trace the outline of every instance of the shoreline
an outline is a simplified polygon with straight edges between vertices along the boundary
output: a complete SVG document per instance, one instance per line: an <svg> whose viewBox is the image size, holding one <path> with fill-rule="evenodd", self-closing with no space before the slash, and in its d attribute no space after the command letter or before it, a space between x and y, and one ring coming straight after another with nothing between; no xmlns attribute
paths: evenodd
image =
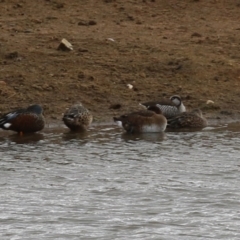
<svg viewBox="0 0 240 240"><path fill-rule="evenodd" d="M235 113L234 117L225 116L221 118L215 114L209 114L209 112L207 117L208 125L205 129L209 127L217 128L218 127L234 127L236 126L240 131L240 115ZM65 126L63 122L64 121L48 118L46 118L46 121L45 126L43 130L35 133L39 133L50 132L50 130L56 131L58 132L62 130L63 133L71 133L70 129ZM104 117L106 118L104 120L92 121L94 122L90 125L89 129L93 128L106 127L104 126L112 127L116 127L116 129L122 129L124 133L124 131L122 128L118 127L116 123L108 117ZM166 132L181 132L181 130L185 132L192 132L190 131L195 129L194 128L184 129L179 128L181 129L166 129L165 133ZM3 132L3 135L7 135L17 133L13 131L0 129L0 136L1 136ZM71 132L74 133L78 134L78 132ZM85 132L79 132L79 134L83 133ZM92 130L90 130L85 131L88 132ZM196 130L199 131L203 131L201 130Z"/></svg>
<svg viewBox="0 0 240 240"><path fill-rule="evenodd" d="M93 113L95 123L111 122L113 116L137 110L139 102L153 101L174 95L180 95L187 109L200 108L210 124L219 124L225 122L236 122L240 117L239 101L240 75L239 54L240 50L239 7L234 0L226 1L191 1L181 2L174 0L169 2L163 1L141 1L137 3L133 1L86 1L80 8L77 0L70 1L56 9L55 1L40 1L37 5L32 1L25 1L18 6L14 0L9 0L1 3L1 16L0 61L1 68L0 87L0 110L2 114L18 108L24 108L31 104L39 104L43 107L45 116L50 123L56 120L57 124L61 124L61 115L68 107L79 101ZM59 45L64 37L73 45L73 50L67 51L58 50Z"/></svg>

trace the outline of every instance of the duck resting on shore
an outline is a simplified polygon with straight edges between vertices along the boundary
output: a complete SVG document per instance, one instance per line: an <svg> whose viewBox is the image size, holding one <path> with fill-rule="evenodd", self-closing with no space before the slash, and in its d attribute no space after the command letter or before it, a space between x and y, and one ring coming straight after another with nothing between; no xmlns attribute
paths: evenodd
<svg viewBox="0 0 240 240"><path fill-rule="evenodd" d="M88 129L91 124L93 120L93 116L89 110L82 105L82 103L76 103L67 110L66 111L62 119L65 125L72 131L84 131Z"/></svg>
<svg viewBox="0 0 240 240"><path fill-rule="evenodd" d="M126 132L131 133L150 133L164 132L166 128L167 124L167 119L162 115L161 111L158 107L154 106L152 106L147 110L143 110L130 113L122 115L119 117L114 117L113 120L125 129Z"/></svg>
<svg viewBox="0 0 240 240"><path fill-rule="evenodd" d="M39 131L43 129L45 125L45 120L43 114L43 110L41 106L37 104L30 106L26 108L21 108L7 113L0 117L0 128L4 129L5 130L11 130L17 132L18 132L19 135L23 135L25 133L31 133Z"/></svg>
<svg viewBox="0 0 240 240"><path fill-rule="evenodd" d="M168 119L169 118L171 118L181 113L186 111L186 107L184 105L180 96L178 95L174 95L169 98L171 99L165 99L158 101L151 101L143 103L141 103L139 104L147 109L150 107L156 106L157 107L161 110L163 115Z"/></svg>
<svg viewBox="0 0 240 240"><path fill-rule="evenodd" d="M168 123L167 127L170 128L176 129L181 128L203 128L207 126L208 124L206 118L203 117L202 112L200 109L195 109L190 112L184 112L177 115L176 116L169 119L168 118Z"/></svg>

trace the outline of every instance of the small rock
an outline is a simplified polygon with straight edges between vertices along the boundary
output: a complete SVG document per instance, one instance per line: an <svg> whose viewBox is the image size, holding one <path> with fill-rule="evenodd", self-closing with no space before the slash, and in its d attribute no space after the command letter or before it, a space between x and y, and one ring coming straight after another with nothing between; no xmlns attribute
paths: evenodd
<svg viewBox="0 0 240 240"><path fill-rule="evenodd" d="M59 9L64 8L64 3L57 3L56 5L56 9L57 8Z"/></svg>
<svg viewBox="0 0 240 240"><path fill-rule="evenodd" d="M4 81L0 81L0 85L6 85L6 82Z"/></svg>
<svg viewBox="0 0 240 240"><path fill-rule="evenodd" d="M97 22L93 20L88 20L90 21L84 20L80 20L78 23L79 26L92 26L97 24Z"/></svg>
<svg viewBox="0 0 240 240"><path fill-rule="evenodd" d="M182 65L180 64L174 69L179 70L182 68Z"/></svg>
<svg viewBox="0 0 240 240"><path fill-rule="evenodd" d="M92 80L95 80L94 76L90 76L89 75L88 80L94 81Z"/></svg>
<svg viewBox="0 0 240 240"><path fill-rule="evenodd" d="M42 88L45 90L49 88L49 84L46 83L42 85Z"/></svg>
<svg viewBox="0 0 240 240"><path fill-rule="evenodd" d="M85 78L85 76L84 72L80 71L78 74L78 78L81 79Z"/></svg>
<svg viewBox="0 0 240 240"><path fill-rule="evenodd" d="M79 47L78 52L88 52L88 50L86 49L80 48Z"/></svg>
<svg viewBox="0 0 240 240"><path fill-rule="evenodd" d="M139 91L138 88L134 87L134 89L133 90L137 92Z"/></svg>
<svg viewBox="0 0 240 240"><path fill-rule="evenodd" d="M6 55L5 56L6 59L13 59L18 58L19 55L17 51L13 52L12 52Z"/></svg>
<svg viewBox="0 0 240 240"><path fill-rule="evenodd" d="M23 6L22 4L18 3L13 7L20 8L24 7Z"/></svg>
<svg viewBox="0 0 240 240"><path fill-rule="evenodd" d="M127 84L127 86L129 89L133 89L133 85L129 84Z"/></svg>
<svg viewBox="0 0 240 240"><path fill-rule="evenodd" d="M117 103L118 104L114 104L110 105L109 109L119 109L123 106L121 104Z"/></svg>
<svg viewBox="0 0 240 240"><path fill-rule="evenodd" d="M33 83L32 88L39 90L43 90L43 88L41 86L34 84Z"/></svg>
<svg viewBox="0 0 240 240"><path fill-rule="evenodd" d="M25 31L24 29L24 33L32 33L34 31L30 29L26 29Z"/></svg>
<svg viewBox="0 0 240 240"><path fill-rule="evenodd" d="M57 49L57 50L68 51L72 51L73 49L72 44L69 42L64 38L63 38L60 44Z"/></svg>
<svg viewBox="0 0 240 240"><path fill-rule="evenodd" d="M146 78L146 74L143 72L142 71L139 75L140 77L145 78Z"/></svg>
<svg viewBox="0 0 240 240"><path fill-rule="evenodd" d="M80 20L78 23L79 26L88 26L90 24L88 22L84 20Z"/></svg>
<svg viewBox="0 0 240 240"><path fill-rule="evenodd" d="M114 42L115 40L112 38L107 38L106 40Z"/></svg>
<svg viewBox="0 0 240 240"><path fill-rule="evenodd" d="M207 100L206 102L207 106L209 104L213 104L215 103L211 100Z"/></svg>
<svg viewBox="0 0 240 240"><path fill-rule="evenodd" d="M92 20L91 20L87 23L90 25L96 25L98 23L96 21Z"/></svg>
<svg viewBox="0 0 240 240"><path fill-rule="evenodd" d="M31 23L32 22L36 24L41 24L42 22L42 20L38 19L31 19Z"/></svg>
<svg viewBox="0 0 240 240"><path fill-rule="evenodd" d="M191 37L202 37L202 35L196 32L192 34Z"/></svg>
<svg viewBox="0 0 240 240"><path fill-rule="evenodd" d="M135 19L133 16L129 15L127 16L130 21L134 21Z"/></svg>

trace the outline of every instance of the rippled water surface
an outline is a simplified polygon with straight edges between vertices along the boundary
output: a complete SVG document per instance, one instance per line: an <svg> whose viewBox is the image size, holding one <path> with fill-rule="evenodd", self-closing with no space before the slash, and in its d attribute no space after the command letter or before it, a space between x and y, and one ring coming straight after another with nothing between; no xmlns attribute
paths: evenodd
<svg viewBox="0 0 240 240"><path fill-rule="evenodd" d="M86 134L70 134L67 129L47 129L42 133L20 137L0 130L0 239L68 239L177 239L240 239L240 125L225 126L205 129L198 132L169 132L159 134L125 135L118 127L105 125L92 127Z"/></svg>

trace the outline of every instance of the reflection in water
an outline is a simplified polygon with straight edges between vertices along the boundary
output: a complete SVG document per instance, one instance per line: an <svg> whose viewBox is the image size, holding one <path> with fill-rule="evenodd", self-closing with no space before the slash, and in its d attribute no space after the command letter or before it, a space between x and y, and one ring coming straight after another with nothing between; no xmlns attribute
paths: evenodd
<svg viewBox="0 0 240 240"><path fill-rule="evenodd" d="M234 125L218 127L209 127L202 131L192 132L180 131L161 134L125 134L121 129L110 126L96 126L84 133L72 133L61 128L47 129L42 133L20 136L15 134L7 135L0 131L0 183L1 239L130 239L165 239L240 239L239 227L240 221L238 214L239 210L240 188L239 178L240 125Z"/></svg>
<svg viewBox="0 0 240 240"><path fill-rule="evenodd" d="M137 133L131 134L124 132L121 134L121 138L127 142L132 141L141 141L158 142L163 141L167 137L165 133Z"/></svg>
<svg viewBox="0 0 240 240"><path fill-rule="evenodd" d="M35 143L39 142L39 141L44 139L44 135L41 133L32 133L30 134L25 134L21 136L20 136L17 134L13 134L8 136L9 141L19 144Z"/></svg>
<svg viewBox="0 0 240 240"><path fill-rule="evenodd" d="M169 129L169 128L165 131L168 132L195 132L204 131L208 129L207 127L205 128L201 129L203 128L185 128L175 129L173 128L174 129Z"/></svg>
<svg viewBox="0 0 240 240"><path fill-rule="evenodd" d="M75 140L78 139L80 140L87 139L89 135L89 132L86 131L82 132L75 132L69 131L62 134L62 139L65 141Z"/></svg>

